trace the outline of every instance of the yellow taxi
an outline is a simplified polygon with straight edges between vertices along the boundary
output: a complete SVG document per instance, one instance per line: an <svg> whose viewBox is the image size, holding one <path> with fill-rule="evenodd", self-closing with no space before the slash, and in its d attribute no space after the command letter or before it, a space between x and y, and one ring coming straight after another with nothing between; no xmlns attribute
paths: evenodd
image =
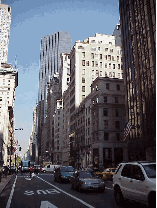
<svg viewBox="0 0 157 208"><path fill-rule="evenodd" d="M97 173L95 174L100 176L101 174L102 179L105 180L112 180L113 179L113 175L114 175L117 168L108 168L103 171L101 172L95 172Z"/></svg>

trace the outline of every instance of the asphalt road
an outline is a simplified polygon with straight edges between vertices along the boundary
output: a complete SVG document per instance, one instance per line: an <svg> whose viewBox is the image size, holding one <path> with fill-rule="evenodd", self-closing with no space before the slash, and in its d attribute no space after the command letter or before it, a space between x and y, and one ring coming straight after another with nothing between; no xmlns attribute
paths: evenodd
<svg viewBox="0 0 157 208"><path fill-rule="evenodd" d="M19 174L14 176L8 185L2 193L0 197L0 207L3 208L33 208L83 208L87 207L92 208L121 208L116 205L114 198L114 193L112 187L112 182L106 182L106 189L104 193L99 193L95 191L89 192L83 192L81 193L75 190L71 189L71 185L68 183L63 183L55 182L52 174L45 174L37 175L34 177L30 178L28 173L24 173L23 175ZM130 208L134 206L138 206L140 208L146 208L146 206L140 205L129 201L122 207Z"/></svg>

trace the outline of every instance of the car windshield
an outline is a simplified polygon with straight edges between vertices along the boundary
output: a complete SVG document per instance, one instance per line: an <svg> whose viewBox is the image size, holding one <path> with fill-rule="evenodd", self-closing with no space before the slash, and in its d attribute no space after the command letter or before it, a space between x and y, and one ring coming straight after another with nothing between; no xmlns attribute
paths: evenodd
<svg viewBox="0 0 157 208"><path fill-rule="evenodd" d="M85 172L80 172L79 175L80 178L92 178L92 177L91 173L87 171L88 172L83 171Z"/></svg>
<svg viewBox="0 0 157 208"><path fill-rule="evenodd" d="M60 168L61 172L73 172L74 171L73 167L62 167Z"/></svg>
<svg viewBox="0 0 157 208"><path fill-rule="evenodd" d="M117 170L115 169L111 169L111 172L115 172Z"/></svg>
<svg viewBox="0 0 157 208"><path fill-rule="evenodd" d="M156 178L156 164L149 164L147 165L143 165L144 168L148 177L151 178Z"/></svg>

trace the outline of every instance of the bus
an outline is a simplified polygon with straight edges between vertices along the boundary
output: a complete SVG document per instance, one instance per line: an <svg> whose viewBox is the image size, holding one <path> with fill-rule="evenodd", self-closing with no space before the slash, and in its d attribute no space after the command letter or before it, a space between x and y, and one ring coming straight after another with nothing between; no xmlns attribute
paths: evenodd
<svg viewBox="0 0 157 208"><path fill-rule="evenodd" d="M27 161L21 161L21 172L29 172L30 170L30 161L29 160Z"/></svg>

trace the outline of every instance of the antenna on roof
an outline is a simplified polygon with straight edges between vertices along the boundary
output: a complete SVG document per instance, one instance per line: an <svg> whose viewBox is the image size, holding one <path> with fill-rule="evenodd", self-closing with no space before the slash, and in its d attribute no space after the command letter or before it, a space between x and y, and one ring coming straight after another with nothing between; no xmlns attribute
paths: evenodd
<svg viewBox="0 0 157 208"><path fill-rule="evenodd" d="M17 54L15 57L14 63L15 61L15 70L17 67Z"/></svg>

